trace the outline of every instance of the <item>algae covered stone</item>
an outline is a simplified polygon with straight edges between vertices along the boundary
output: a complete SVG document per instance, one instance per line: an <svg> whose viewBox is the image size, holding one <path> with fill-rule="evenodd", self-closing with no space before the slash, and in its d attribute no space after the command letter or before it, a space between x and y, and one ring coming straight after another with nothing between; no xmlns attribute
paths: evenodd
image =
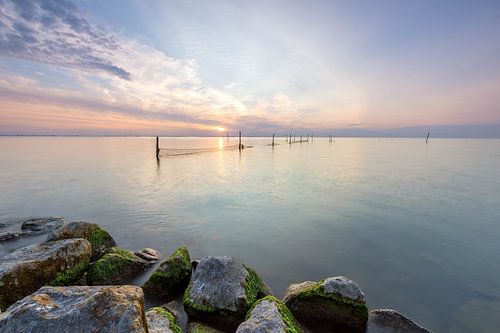
<svg viewBox="0 0 500 333"><path fill-rule="evenodd" d="M150 265L150 264L129 251L115 247L112 247L107 253L94 263L91 266L87 274L87 282L91 285L102 285L123 284L145 271Z"/></svg>
<svg viewBox="0 0 500 333"><path fill-rule="evenodd" d="M141 288L133 286L101 286L97 287L81 286L71 287L43 287L33 294L24 298L8 308L6 312L0 313L0 332L118 332L143 333L147 332L146 320L144 312L144 298Z"/></svg>
<svg viewBox="0 0 500 333"><path fill-rule="evenodd" d="M108 249L117 245L115 241L108 232L104 230L94 223L84 222L71 222L60 227L53 231L48 237L47 241L75 238L83 238L88 240L92 246L92 254L91 261L94 261L100 258Z"/></svg>
<svg viewBox="0 0 500 333"><path fill-rule="evenodd" d="M318 330L331 331L347 329L357 332L361 332L365 329L368 318L368 311L365 300L364 295L358 285L353 281L341 276L339 277L332 277L322 281L318 282L307 281L303 283L290 286L287 294L284 299L285 304L299 321L307 326Z"/></svg>
<svg viewBox="0 0 500 333"><path fill-rule="evenodd" d="M169 310L162 307L155 307L146 311L146 316L148 327L149 333L180 333L182 332L181 328L176 321L175 317Z"/></svg>
<svg viewBox="0 0 500 333"><path fill-rule="evenodd" d="M431 333L430 331L424 328L405 316L401 314L394 310L388 309L378 309L370 312L368 322L367 329L366 333Z"/></svg>
<svg viewBox="0 0 500 333"><path fill-rule="evenodd" d="M88 266L91 254L91 244L86 240L80 238L35 244L21 248L4 257L0 258L0 308L3 309L25 296L30 294L46 284L56 285L64 285L79 277Z"/></svg>
<svg viewBox="0 0 500 333"><path fill-rule="evenodd" d="M246 321L241 324L236 331L236 333L302 333L303 331L301 327L295 319L293 315L285 305L279 300L272 296L266 296L255 303L252 309L248 313Z"/></svg>
<svg viewBox="0 0 500 333"><path fill-rule="evenodd" d="M158 298L168 298L184 292L185 289L189 282L192 270L191 262L188 250L186 247L181 247L172 253L165 261L161 263L159 267L149 278L146 282L143 287L145 291L146 295Z"/></svg>
<svg viewBox="0 0 500 333"><path fill-rule="evenodd" d="M196 322L191 322L189 325L188 333L226 333L206 325L202 323Z"/></svg>
<svg viewBox="0 0 500 333"><path fill-rule="evenodd" d="M253 269L247 267L238 261L230 257L205 257L200 260L192 274L189 285L184 294L184 306L189 316L196 319L210 323L217 328L226 329L234 331L244 319L247 312L253 305L256 300L266 295L266 289L262 281Z"/></svg>

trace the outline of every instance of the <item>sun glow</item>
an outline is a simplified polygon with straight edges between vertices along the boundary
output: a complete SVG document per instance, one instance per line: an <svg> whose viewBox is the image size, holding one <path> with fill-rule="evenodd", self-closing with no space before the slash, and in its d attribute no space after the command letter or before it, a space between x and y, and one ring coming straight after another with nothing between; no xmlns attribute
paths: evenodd
<svg viewBox="0 0 500 333"><path fill-rule="evenodd" d="M221 126L217 126L213 128L215 129L214 130L218 131L219 132L224 132L225 130L225 128Z"/></svg>

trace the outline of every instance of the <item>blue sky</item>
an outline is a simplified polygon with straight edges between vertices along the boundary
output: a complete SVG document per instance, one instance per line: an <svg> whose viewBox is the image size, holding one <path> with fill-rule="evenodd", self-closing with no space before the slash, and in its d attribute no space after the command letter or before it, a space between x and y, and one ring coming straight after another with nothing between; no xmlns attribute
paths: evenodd
<svg viewBox="0 0 500 333"><path fill-rule="evenodd" d="M477 130L478 125L500 125L500 1L119 1L108 1L0 0L0 134L118 134L209 135L228 130L256 134L296 130L325 133L334 129L351 133L377 133L397 128L441 128L455 126L463 131L465 125Z"/></svg>

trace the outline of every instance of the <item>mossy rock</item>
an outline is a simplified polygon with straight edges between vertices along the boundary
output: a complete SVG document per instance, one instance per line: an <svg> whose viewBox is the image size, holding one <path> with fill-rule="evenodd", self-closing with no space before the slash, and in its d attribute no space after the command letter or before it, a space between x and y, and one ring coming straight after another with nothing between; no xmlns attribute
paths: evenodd
<svg viewBox="0 0 500 333"><path fill-rule="evenodd" d="M4 310L14 302L34 292L44 285L67 285L80 276L87 268L90 260L91 252L91 245L86 239L71 239L30 245L19 249L4 257L0 258L0 284L1 288L0 297L0 309Z"/></svg>
<svg viewBox="0 0 500 333"><path fill-rule="evenodd" d="M364 332L368 318L368 311L363 293L355 282L344 277L335 277L317 282L308 281L300 284L291 285L284 299L284 303L290 310L298 321L314 331L341 331Z"/></svg>
<svg viewBox="0 0 500 333"><path fill-rule="evenodd" d="M192 322L189 324L189 328L188 332L191 333L224 333L224 332L198 322Z"/></svg>
<svg viewBox="0 0 500 333"><path fill-rule="evenodd" d="M92 244L92 252L91 261L93 262L100 258L109 248L116 246L116 243L109 233L94 223L84 222L70 222L72 223L65 224L53 231L48 237L47 241L52 241L64 239L79 238L87 239Z"/></svg>
<svg viewBox="0 0 500 333"><path fill-rule="evenodd" d="M89 285L106 285L125 284L129 280L137 276L143 272L149 267L148 263L143 260L131 252L117 247L112 247L107 253L94 263L91 265L87 275L87 281Z"/></svg>
<svg viewBox="0 0 500 333"><path fill-rule="evenodd" d="M165 261L161 263L159 267L149 278L144 285L143 288L147 296L156 298L169 299L183 293L187 286L191 275L192 269L190 257L187 247L181 247L172 253Z"/></svg>
<svg viewBox="0 0 500 333"><path fill-rule="evenodd" d="M175 317L169 310L162 307L156 307L149 309L146 313L146 318L148 326L148 333L181 333L182 331L180 326L177 322Z"/></svg>
<svg viewBox="0 0 500 333"><path fill-rule="evenodd" d="M270 332L295 333L303 333L304 331L285 304L273 296L267 296L255 302L255 303L248 312L246 319L238 328L236 332L237 333Z"/></svg>
<svg viewBox="0 0 500 333"><path fill-rule="evenodd" d="M189 284L184 294L183 301L185 309L189 316L198 320L209 323L210 325L223 330L234 331L245 318L247 312L253 305L257 299L267 295L267 289L262 281L255 271L230 257L205 257L199 261L193 273Z"/></svg>

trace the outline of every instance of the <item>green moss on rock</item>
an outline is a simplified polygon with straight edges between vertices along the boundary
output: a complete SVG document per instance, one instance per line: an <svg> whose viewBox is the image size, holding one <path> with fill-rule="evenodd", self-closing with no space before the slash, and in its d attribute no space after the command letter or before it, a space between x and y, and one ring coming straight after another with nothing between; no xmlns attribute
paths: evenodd
<svg viewBox="0 0 500 333"><path fill-rule="evenodd" d="M52 286L66 286L77 280L88 268L90 262L90 258L86 258L71 268L66 270L63 272L57 275L55 279L49 284Z"/></svg>
<svg viewBox="0 0 500 333"><path fill-rule="evenodd" d="M181 327L177 324L175 316L169 311L166 309L162 307L155 307L150 310L156 312L167 318L169 321L169 327L172 332L176 333L180 333L182 332Z"/></svg>
<svg viewBox="0 0 500 333"><path fill-rule="evenodd" d="M274 303L276 306L286 327L286 333L302 333L303 331L301 327L293 315L283 302L279 300L275 297L271 295L268 295L256 301L248 312L245 320L249 319L255 306L263 301L268 301Z"/></svg>
<svg viewBox="0 0 500 333"><path fill-rule="evenodd" d="M187 247L181 247L172 253L149 278L143 286L146 294L156 297L169 297L183 292L189 282L192 270L191 262L189 253Z"/></svg>
<svg viewBox="0 0 500 333"><path fill-rule="evenodd" d="M146 267L146 264L139 258L129 251L115 247L113 247L101 258L91 265L90 269L87 276L87 281L92 285L101 285L122 283L127 279L131 278L143 271Z"/></svg>
<svg viewBox="0 0 500 333"><path fill-rule="evenodd" d="M245 265L244 266L248 273L248 277L247 277L244 285L246 293L247 298L246 302L248 307L252 307L256 300L261 297L265 296L265 289L264 284L261 279L258 275L255 270Z"/></svg>

